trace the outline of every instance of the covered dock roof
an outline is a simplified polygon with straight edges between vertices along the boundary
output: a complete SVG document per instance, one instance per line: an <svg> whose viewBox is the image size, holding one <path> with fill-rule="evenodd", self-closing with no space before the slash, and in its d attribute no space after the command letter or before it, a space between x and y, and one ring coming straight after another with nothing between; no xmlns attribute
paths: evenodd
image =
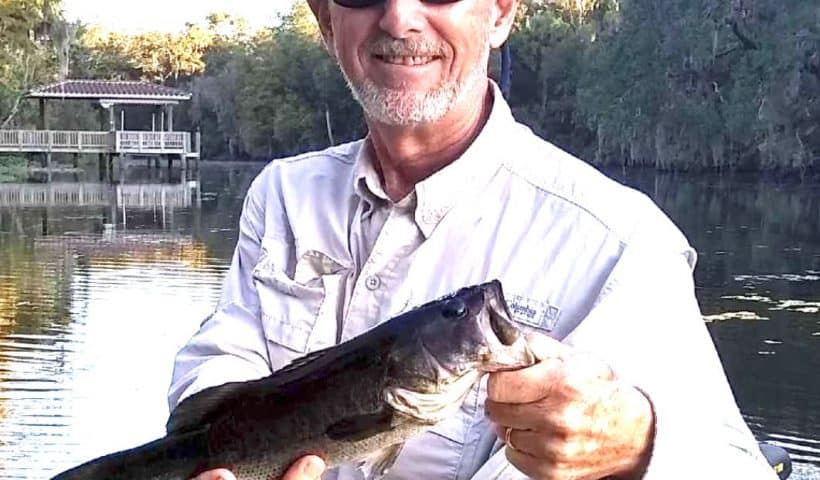
<svg viewBox="0 0 820 480"><path fill-rule="evenodd" d="M113 103L174 104L191 99L191 94L182 90L148 82L136 81L82 80L65 80L60 82L34 88L27 94L27 98L52 99L75 99L96 100Z"/></svg>

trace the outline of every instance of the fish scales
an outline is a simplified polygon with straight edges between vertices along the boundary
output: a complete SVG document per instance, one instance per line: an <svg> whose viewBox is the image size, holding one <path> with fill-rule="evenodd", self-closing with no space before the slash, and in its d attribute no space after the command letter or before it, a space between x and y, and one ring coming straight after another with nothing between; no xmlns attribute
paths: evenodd
<svg viewBox="0 0 820 480"><path fill-rule="evenodd" d="M236 382L210 388L185 399L173 412L167 424L168 434L163 438L136 448L98 458L58 475L52 480L185 480L212 468L228 468L241 480L267 480L281 477L291 463L307 453L321 456L330 467L346 464L359 465L370 479L382 478L398 454L402 443L456 412L484 373L522 368L536 362L524 339L510 319L499 281L466 288L393 318L370 331L340 345L312 353L263 379L246 382Z"/></svg>
<svg viewBox="0 0 820 480"><path fill-rule="evenodd" d="M268 399L260 398L257 404L243 405L236 413L213 425L211 435L213 462L208 466L234 465L235 475L250 480L276 478L292 460L306 454L319 453L331 463L344 463L370 451L374 441L377 447L385 445L374 437L365 442L327 440L325 433L330 427L351 417L377 413L384 408L381 393L385 387L385 370L382 365L365 366L359 360L339 365L335 372L305 385L271 406ZM254 457L253 451L268 452L252 464L241 460Z"/></svg>

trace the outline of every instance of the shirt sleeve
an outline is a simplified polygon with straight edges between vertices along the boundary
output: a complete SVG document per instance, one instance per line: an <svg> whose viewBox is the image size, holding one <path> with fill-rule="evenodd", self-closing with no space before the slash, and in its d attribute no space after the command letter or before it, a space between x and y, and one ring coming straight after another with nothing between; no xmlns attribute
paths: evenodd
<svg viewBox="0 0 820 480"><path fill-rule="evenodd" d="M608 279L591 312L565 342L578 349L590 352L608 362L622 379L639 388L651 400L656 416L654 444L645 480L659 480L673 478L741 478L749 480L775 479L776 475L763 458L757 443L741 415L695 298L692 271L694 252L689 249L681 254L655 250L652 245L627 246Z"/></svg>
<svg viewBox="0 0 820 480"><path fill-rule="evenodd" d="M596 356L609 363L621 378L643 391L651 401L656 417L656 432L648 468L642 478L646 480L663 480L684 478L776 480L777 476L761 454L757 444L740 413L701 315L694 294L691 266L695 253L688 249L680 255L652 252L645 249L626 249L589 314L564 342L577 349ZM526 476L508 463L501 441L497 441L488 460L471 480L525 480Z"/></svg>
<svg viewBox="0 0 820 480"><path fill-rule="evenodd" d="M168 395L170 411L184 398L208 387L232 381L245 381L259 378L271 374L266 341L261 322L259 300L252 273L260 255L261 239L264 233L264 202L265 194L262 182L257 178L246 196L240 220L238 241L231 264L223 285L221 298L213 314L204 321L199 330L177 354Z"/></svg>

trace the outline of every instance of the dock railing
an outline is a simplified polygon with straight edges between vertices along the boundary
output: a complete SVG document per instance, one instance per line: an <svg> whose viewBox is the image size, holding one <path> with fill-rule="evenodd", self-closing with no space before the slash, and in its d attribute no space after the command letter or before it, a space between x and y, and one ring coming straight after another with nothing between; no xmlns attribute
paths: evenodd
<svg viewBox="0 0 820 480"><path fill-rule="evenodd" d="M117 131L113 132L93 131L24 130L0 130L0 152L35 152L86 153L143 154L174 154L187 155L193 153L191 149L191 134L187 132L131 131Z"/></svg>
<svg viewBox="0 0 820 480"><path fill-rule="evenodd" d="M46 130L0 130L0 152L47 152L80 153L84 152L95 153L103 153L110 152L112 148L111 133L99 131L68 131Z"/></svg>
<svg viewBox="0 0 820 480"><path fill-rule="evenodd" d="M186 132L162 132L140 131L118 131L116 134L116 140L115 151L118 153L175 153L182 154L190 152L190 133Z"/></svg>

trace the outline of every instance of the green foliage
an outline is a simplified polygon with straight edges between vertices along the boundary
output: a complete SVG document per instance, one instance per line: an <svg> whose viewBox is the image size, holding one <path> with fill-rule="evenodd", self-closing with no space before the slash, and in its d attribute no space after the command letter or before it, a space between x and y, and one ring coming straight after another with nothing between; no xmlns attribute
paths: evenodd
<svg viewBox="0 0 820 480"><path fill-rule="evenodd" d="M8 155L0 155L0 183L11 182L16 182L24 180L28 175L27 167L28 165L27 159L23 157Z"/></svg>
<svg viewBox="0 0 820 480"><path fill-rule="evenodd" d="M575 25L548 8L537 11L517 33L512 46L524 65L515 64L516 71L529 68L527 83L516 79L513 101L522 118L545 136L589 160L600 164L647 165L662 169L777 169L802 171L818 166L820 151L820 15L815 3L808 0L777 1L771 0L729 1L706 0L624 0L615 8Z"/></svg>
<svg viewBox="0 0 820 480"><path fill-rule="evenodd" d="M359 108L352 99L338 69L324 50L311 14L305 5L297 3L289 14L282 18L279 26L256 36L251 42L227 41L208 52L208 69L193 84L194 97L198 105L194 110L194 120L203 130L203 147L206 157L269 158L324 147L330 143L326 119L329 114L334 143L358 138L363 132L363 123ZM212 61L221 68L212 68Z"/></svg>
<svg viewBox="0 0 820 480"><path fill-rule="evenodd" d="M645 165L661 169L776 169L801 172L820 166L820 13L815 0L523 0L510 43L514 60L511 104L515 115L542 136L596 164ZM37 104L21 100L29 87L62 78L142 79L171 84L192 91L194 100L177 111L178 125L201 130L205 158L272 158L359 138L366 131L361 114L333 60L325 51L307 2L300 2L272 28L253 33L242 19L218 12L176 34L152 33L130 36L63 22L58 0L0 0L0 121L7 126L35 126ZM81 102L49 103L49 124L94 129L99 125L99 113Z"/></svg>
<svg viewBox="0 0 820 480"><path fill-rule="evenodd" d="M133 36L92 28L83 30L81 41L84 48L76 54L77 60L81 60L76 71L83 77L110 79L140 79L161 83L165 83L171 80L175 82L202 72L205 67L204 58L206 49L212 45L216 37L216 33L213 29L220 25L211 24L211 28L206 28L190 23L182 34L148 32Z"/></svg>
<svg viewBox="0 0 820 480"><path fill-rule="evenodd" d="M576 93L582 58L578 53L584 48L582 37L576 33L576 27L555 11L547 9L521 23L516 34L509 40L513 57L513 87L510 98L516 118L531 126L536 133L554 142L572 150L580 149L588 139L589 135L583 135L583 126L577 125L576 106Z"/></svg>
<svg viewBox="0 0 820 480"><path fill-rule="evenodd" d="M40 0L0 0L0 128L4 128L13 122L21 109L27 107L22 101L24 93L36 84L54 79L59 71L58 54L54 40L59 37L58 32L66 27L60 12L58 1Z"/></svg>

